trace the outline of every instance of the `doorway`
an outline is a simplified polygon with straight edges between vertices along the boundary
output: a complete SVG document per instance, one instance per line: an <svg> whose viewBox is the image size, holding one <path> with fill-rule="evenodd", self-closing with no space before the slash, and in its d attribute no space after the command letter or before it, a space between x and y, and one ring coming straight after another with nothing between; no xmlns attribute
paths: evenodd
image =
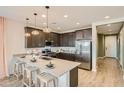
<svg viewBox="0 0 124 93"><path fill-rule="evenodd" d="M103 57L101 58L107 57L111 57L115 58L120 61L120 32L123 26L123 22L119 22L115 23L112 23L100 25L96 27L97 31L97 38L98 42L97 40L98 44L98 49L97 53L98 51L98 56L96 57L100 58Z"/></svg>

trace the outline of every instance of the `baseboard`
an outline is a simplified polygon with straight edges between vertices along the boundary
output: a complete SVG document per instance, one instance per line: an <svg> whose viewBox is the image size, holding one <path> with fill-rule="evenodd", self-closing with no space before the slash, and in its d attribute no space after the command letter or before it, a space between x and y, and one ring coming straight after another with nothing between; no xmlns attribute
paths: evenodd
<svg viewBox="0 0 124 93"><path fill-rule="evenodd" d="M101 57L97 57L97 60L102 59L106 58L105 57L105 56Z"/></svg>
<svg viewBox="0 0 124 93"><path fill-rule="evenodd" d="M104 56L104 58L112 58L118 60L119 60L118 57L112 57Z"/></svg>
<svg viewBox="0 0 124 93"><path fill-rule="evenodd" d="M81 68L83 67L79 67L77 68L89 71L93 71L91 69Z"/></svg>

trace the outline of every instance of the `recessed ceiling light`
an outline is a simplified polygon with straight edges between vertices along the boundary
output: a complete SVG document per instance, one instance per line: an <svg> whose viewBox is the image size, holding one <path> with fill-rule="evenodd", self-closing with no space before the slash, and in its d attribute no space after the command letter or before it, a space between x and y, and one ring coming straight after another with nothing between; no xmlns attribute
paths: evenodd
<svg viewBox="0 0 124 93"><path fill-rule="evenodd" d="M75 24L80 25L80 23L78 22Z"/></svg>
<svg viewBox="0 0 124 93"><path fill-rule="evenodd" d="M107 24L107 26L111 26L111 24Z"/></svg>
<svg viewBox="0 0 124 93"><path fill-rule="evenodd" d="M44 14L41 15L43 16L41 17L46 18L46 15Z"/></svg>
<svg viewBox="0 0 124 93"><path fill-rule="evenodd" d="M110 18L110 16L106 16L103 18L108 19Z"/></svg>
<svg viewBox="0 0 124 93"><path fill-rule="evenodd" d="M67 18L68 16L69 15L64 15L64 18Z"/></svg>

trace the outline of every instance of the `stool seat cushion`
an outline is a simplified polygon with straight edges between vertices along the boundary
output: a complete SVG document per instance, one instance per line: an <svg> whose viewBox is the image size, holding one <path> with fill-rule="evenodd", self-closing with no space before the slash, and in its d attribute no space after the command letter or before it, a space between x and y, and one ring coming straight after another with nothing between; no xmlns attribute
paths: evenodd
<svg viewBox="0 0 124 93"><path fill-rule="evenodd" d="M19 61L17 62L15 63L17 64L27 64L25 62Z"/></svg>
<svg viewBox="0 0 124 93"><path fill-rule="evenodd" d="M55 79L56 77L48 73L44 72L40 74L39 73L38 78L45 82L47 82Z"/></svg>
<svg viewBox="0 0 124 93"><path fill-rule="evenodd" d="M39 69L38 68L34 66L29 66L24 69L26 69L31 71L35 71Z"/></svg>

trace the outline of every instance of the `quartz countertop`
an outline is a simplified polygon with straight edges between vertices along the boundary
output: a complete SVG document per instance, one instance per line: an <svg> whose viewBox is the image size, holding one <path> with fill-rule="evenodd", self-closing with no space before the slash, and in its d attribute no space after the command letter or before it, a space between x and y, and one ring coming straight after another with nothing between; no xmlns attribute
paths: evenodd
<svg viewBox="0 0 124 93"><path fill-rule="evenodd" d="M79 65L80 65L80 63L72 61L65 60L61 59L53 58L50 60L49 60L41 59L38 57L36 62L34 62L34 63L30 61L31 57L32 56L27 55L29 56L24 57L26 58L15 57L16 60L22 61L27 63L27 65L36 66L39 68L40 68L41 72L43 71L44 73L44 71L50 73L55 76L58 77L71 70ZM46 67L47 63L48 65L51 60L51 63L54 64L54 68L50 68Z"/></svg>

